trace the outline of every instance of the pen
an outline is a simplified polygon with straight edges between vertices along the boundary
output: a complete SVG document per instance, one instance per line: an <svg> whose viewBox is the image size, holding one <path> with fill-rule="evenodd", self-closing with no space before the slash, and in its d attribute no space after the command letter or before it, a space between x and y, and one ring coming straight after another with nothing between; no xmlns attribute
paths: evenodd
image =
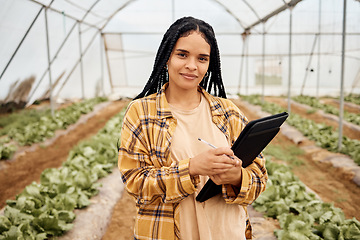
<svg viewBox="0 0 360 240"><path fill-rule="evenodd" d="M202 142L215 149L217 148L217 147L210 143L200 138L197 139ZM227 156L230 157L231 159L235 159L231 156Z"/></svg>
<svg viewBox="0 0 360 240"><path fill-rule="evenodd" d="M200 138L198 138L198 140L206 144L215 149L218 148L216 147L210 143Z"/></svg>

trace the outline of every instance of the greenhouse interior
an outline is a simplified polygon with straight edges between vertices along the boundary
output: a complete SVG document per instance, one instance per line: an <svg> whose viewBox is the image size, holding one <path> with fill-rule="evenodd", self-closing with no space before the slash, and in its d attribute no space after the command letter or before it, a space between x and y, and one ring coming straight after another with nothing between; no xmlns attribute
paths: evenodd
<svg viewBox="0 0 360 240"><path fill-rule="evenodd" d="M155 69L154 62L165 33L177 19L189 16L202 20L211 25L214 31L220 55L222 81L228 98L246 117L246 122L285 112L288 117L262 152L266 160L267 179L266 188L255 200L238 205L245 208L252 227L251 236L245 239L360 239L360 0L350 0L140 0L0 0L0 187L0 239L165 239L153 237L141 238L134 226L140 221L139 213L142 206L123 182L125 178L120 171L119 149L124 117L131 102L144 88ZM255 175L252 165L241 169ZM222 184L223 197L226 191L226 184ZM166 193L159 197L165 202Z"/></svg>

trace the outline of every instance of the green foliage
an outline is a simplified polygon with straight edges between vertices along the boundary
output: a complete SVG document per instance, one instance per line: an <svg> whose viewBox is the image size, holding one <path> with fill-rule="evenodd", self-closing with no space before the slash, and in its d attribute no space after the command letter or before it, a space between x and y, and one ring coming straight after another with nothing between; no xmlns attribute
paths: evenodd
<svg viewBox="0 0 360 240"><path fill-rule="evenodd" d="M304 154L304 151L296 146L292 145L284 146L279 146L271 144L265 148L264 153L275 157L280 160L287 161L292 165L301 165L302 161L299 160L297 156Z"/></svg>
<svg viewBox="0 0 360 240"><path fill-rule="evenodd" d="M39 120L41 116L48 114L49 114L49 110L42 110L28 109L24 109L24 110L14 113L10 114L6 116L1 116L0 119L0 129L1 127L0 134L2 135L6 134L6 132L12 127L7 127L10 125L14 126L18 125L22 124L26 124L30 122L34 122ZM18 122L18 124L13 123Z"/></svg>
<svg viewBox="0 0 360 240"><path fill-rule="evenodd" d="M8 136L16 141L22 145L31 145L32 143L41 142L48 138L53 136L55 131L59 129L66 129L70 125L74 123L79 119L82 114L85 114L93 110L93 106L104 100L100 98L95 98L89 100L73 104L68 107L56 111L54 116L51 116L50 112L41 116L37 121L33 122L29 122L26 124L18 125L15 127L11 127L7 133Z"/></svg>
<svg viewBox="0 0 360 240"><path fill-rule="evenodd" d="M12 114L6 117L0 118L0 125L3 129L0 129L0 135L7 135L7 137L15 141L21 145L30 145L34 143L41 142L54 136L55 131L59 129L65 129L70 125L75 123L79 119L81 115L92 111L95 105L106 100L105 98L94 98L74 104L56 111L53 117L50 110L43 110L39 111L33 110L26 110ZM9 159L16 150L15 145L4 145L0 147L1 159Z"/></svg>
<svg viewBox="0 0 360 240"><path fill-rule="evenodd" d="M73 227L72 223L75 218L74 209L84 208L90 204L90 198L98 193L98 179L107 176L112 170L117 162L117 155L116 140L119 138L124 110L121 113L109 120L105 127L89 140L83 141L70 152L67 161L63 163L62 167L58 169L53 168L44 170L41 175L39 184L34 182L25 188L22 193L16 196L16 200L8 200L5 209L4 215L0 217L0 239L47 239L53 236L59 236Z"/></svg>
<svg viewBox="0 0 360 240"><path fill-rule="evenodd" d="M332 127L324 124L318 124L311 120L304 118L297 114L291 113L289 117L286 121L288 124L293 126L299 130L305 136L311 140L315 141L317 145L323 148L333 152L338 152L338 132L333 130ZM355 139L351 139L343 135L342 147L340 152L349 156L354 160L354 162L360 165L360 141ZM258 95L252 95L250 96L240 96L245 100L253 104L257 105L261 105L263 110L268 112L274 114L285 111L287 110L276 104L266 102L262 103Z"/></svg>
<svg viewBox="0 0 360 240"><path fill-rule="evenodd" d="M318 99L314 97L301 95L302 96L299 96L293 97L293 100L297 101L297 102L305 104L310 106L316 109L321 109L325 112L331 114L339 116L339 109L335 107L328 104L322 104ZM360 125L360 116L359 114L351 113L344 111L344 120L345 120L354 124L359 125Z"/></svg>
<svg viewBox="0 0 360 240"><path fill-rule="evenodd" d="M11 157L16 150L16 146L14 144L10 144L10 139L7 137L4 137L0 138L0 160L8 159L11 158Z"/></svg>
<svg viewBox="0 0 360 240"><path fill-rule="evenodd" d="M350 102L355 104L360 105L360 94L348 94L350 95L346 95L344 98L345 101Z"/></svg>
<svg viewBox="0 0 360 240"><path fill-rule="evenodd" d="M305 187L291 171L289 167L271 162L267 160L267 166L269 177L267 188L252 205L257 211L264 212L266 216L278 219L280 224L280 230L276 230L275 233L278 238L286 240L291 239L345 239L360 239L360 222L354 218L346 220L342 210L333 206L333 204L323 202L315 198L314 194L307 192Z"/></svg>

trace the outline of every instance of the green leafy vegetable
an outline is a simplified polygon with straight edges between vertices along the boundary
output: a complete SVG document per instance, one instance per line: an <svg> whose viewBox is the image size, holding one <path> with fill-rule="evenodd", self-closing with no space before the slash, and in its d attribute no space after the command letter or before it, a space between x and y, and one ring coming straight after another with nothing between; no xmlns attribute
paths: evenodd
<svg viewBox="0 0 360 240"><path fill-rule="evenodd" d="M293 100L297 101L297 102L305 104L310 106L316 109L321 109L326 113L327 113L339 116L339 109L335 107L328 104L322 104L317 98L309 96L300 95L300 96L293 97ZM344 119L347 121L357 125L360 125L360 116L359 114L351 113L344 111Z"/></svg>
<svg viewBox="0 0 360 240"><path fill-rule="evenodd" d="M98 179L104 177L109 174L117 163L117 155L116 140L119 138L124 111L109 120L105 127L95 136L88 140L82 142L71 151L66 162L64 162L62 167L58 169L53 168L44 170L40 178L40 183L33 183L27 186L20 194L16 196L16 200L8 200L5 208L4 215L0 217L0 239L47 239L53 236L59 236L73 227L72 223L75 218L74 209L87 207L91 203L90 198L98 193Z"/></svg>
<svg viewBox="0 0 360 240"><path fill-rule="evenodd" d="M330 203L325 203L315 198L314 194L307 192L305 187L301 181L292 173L290 168L284 165L278 164L270 161L267 155L267 166L269 177L267 188L258 198L253 204L254 207L257 211L264 212L266 216L279 219L281 229L275 231L275 235L281 240L296 239L360 239L360 222L354 218L346 220L344 214L341 209L335 207Z"/></svg>
<svg viewBox="0 0 360 240"><path fill-rule="evenodd" d="M292 112L286 122L290 125L295 127L303 134L311 140L315 141L317 145L323 148L333 152L338 152L338 132L333 130L331 126L328 126L324 124L318 124L311 120L302 117ZM340 152L349 156L354 160L354 162L360 165L360 141L355 139L351 139L343 135L342 147ZM250 96L242 96L240 97L253 104L260 105L263 110L273 114L285 111L287 110L276 104L265 102L262 103L258 95L252 95Z"/></svg>

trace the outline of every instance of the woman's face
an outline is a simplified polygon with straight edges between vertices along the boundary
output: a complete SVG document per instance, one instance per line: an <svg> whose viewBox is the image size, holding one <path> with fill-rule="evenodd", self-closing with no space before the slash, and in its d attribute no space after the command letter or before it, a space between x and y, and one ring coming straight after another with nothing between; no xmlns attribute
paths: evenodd
<svg viewBox="0 0 360 240"><path fill-rule="evenodd" d="M210 53L211 49L209 44L205 40L201 34L193 30L188 36L180 37L177 41L167 63L168 67L169 79L169 83L171 87L174 87L179 90L185 90L196 89L199 84L208 70L210 58Z"/></svg>

